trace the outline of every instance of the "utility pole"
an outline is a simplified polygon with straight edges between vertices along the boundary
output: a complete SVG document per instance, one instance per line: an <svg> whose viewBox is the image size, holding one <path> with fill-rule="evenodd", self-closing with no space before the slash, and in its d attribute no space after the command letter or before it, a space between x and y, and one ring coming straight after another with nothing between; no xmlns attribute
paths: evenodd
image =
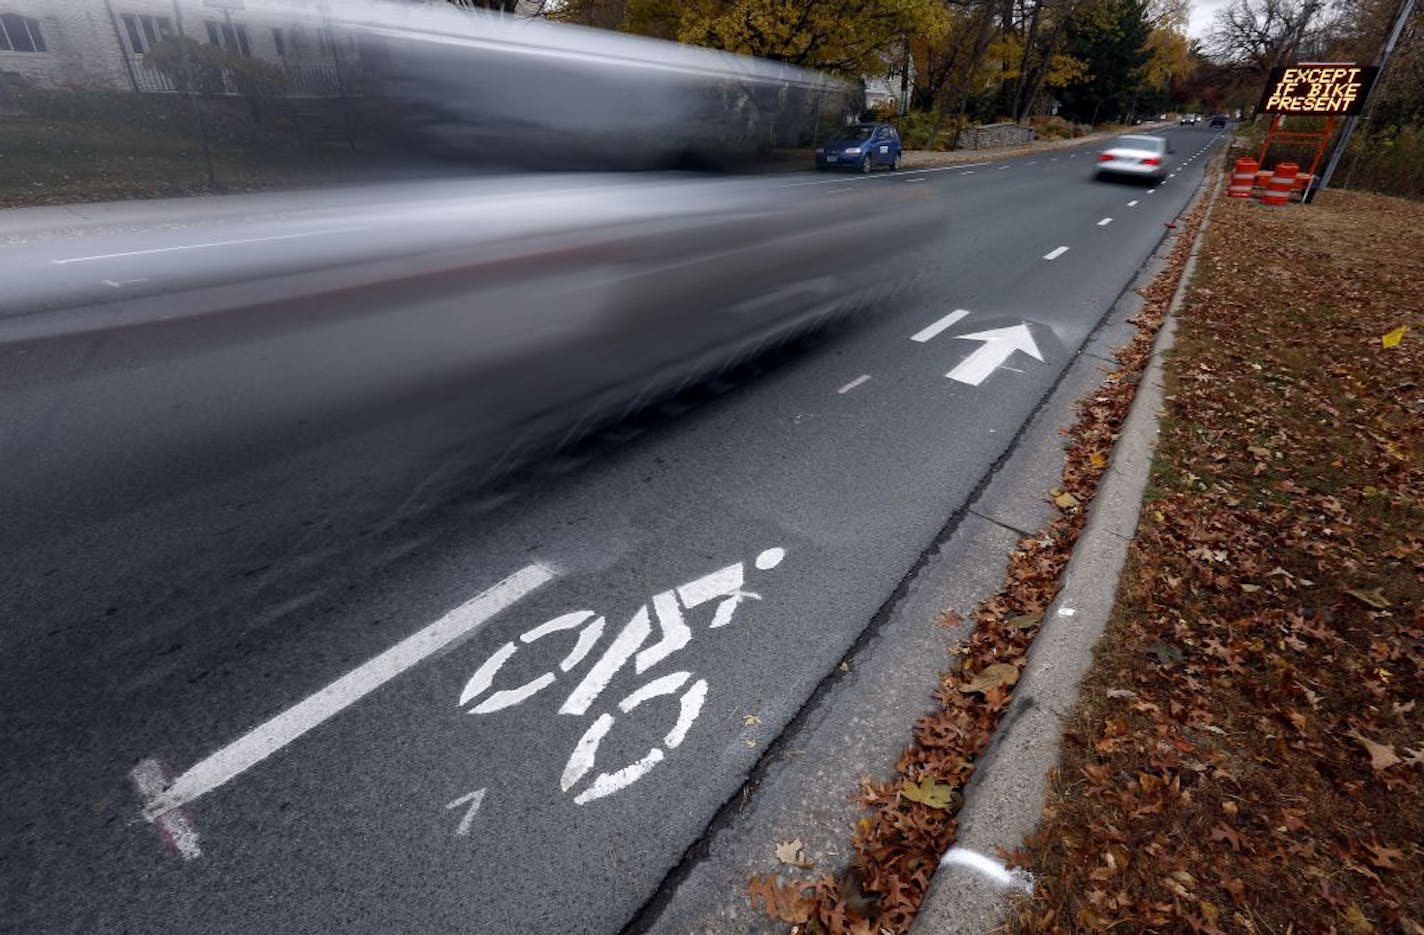
<svg viewBox="0 0 1424 935"><path fill-rule="evenodd" d="M1349 116L1346 121L1336 145L1318 184L1309 188L1303 198L1303 203L1310 203L1318 191L1326 189L1333 174L1349 143L1358 121L1358 116ZM1405 0L1389 37L1376 62L1379 68L1379 76L1376 80L1376 87L1382 86L1385 69L1406 23L1414 10L1416 0Z"/></svg>

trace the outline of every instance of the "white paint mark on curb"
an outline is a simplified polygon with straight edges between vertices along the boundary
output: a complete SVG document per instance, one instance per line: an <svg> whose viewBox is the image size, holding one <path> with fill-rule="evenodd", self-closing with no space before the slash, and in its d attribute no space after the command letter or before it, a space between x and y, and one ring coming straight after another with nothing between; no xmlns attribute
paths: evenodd
<svg viewBox="0 0 1424 935"><path fill-rule="evenodd" d="M957 846L951 848L941 860L941 866L959 865L978 872L1003 888L1009 888L1028 893L1033 891L1032 876L1021 869L1010 870L1001 863L967 848Z"/></svg>
<svg viewBox="0 0 1424 935"><path fill-rule="evenodd" d="M911 336L911 340L920 343L926 343L967 316L970 311L963 309L956 309L915 334Z"/></svg>
<svg viewBox="0 0 1424 935"><path fill-rule="evenodd" d="M530 564L375 657L191 767L163 790L145 796L143 815L150 821L155 821L233 779L413 666L475 631L494 616L556 577L556 571L539 564Z"/></svg>
<svg viewBox="0 0 1424 935"><path fill-rule="evenodd" d="M872 377L868 374L864 374L846 384L837 390L838 394L844 395L859 386L870 380Z"/></svg>
<svg viewBox="0 0 1424 935"><path fill-rule="evenodd" d="M1056 259L1067 252L1068 252L1069 248L1068 246L1060 246L1044 255L1043 259L1051 261Z"/></svg>
<svg viewBox="0 0 1424 935"><path fill-rule="evenodd" d="M195 860L202 855L196 830L182 810L174 809L151 820L158 828L165 841L185 860ZM156 759L148 758L138 763L128 774L141 800L149 800L162 793L168 782L166 771Z"/></svg>
<svg viewBox="0 0 1424 935"><path fill-rule="evenodd" d="M1113 218L1109 217L1106 217L1097 222L1097 226L1106 226L1112 222Z"/></svg>

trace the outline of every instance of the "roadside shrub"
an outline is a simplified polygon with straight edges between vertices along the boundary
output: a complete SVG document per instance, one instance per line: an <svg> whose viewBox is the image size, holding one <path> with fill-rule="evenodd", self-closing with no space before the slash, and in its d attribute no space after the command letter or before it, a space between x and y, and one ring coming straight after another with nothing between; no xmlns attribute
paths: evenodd
<svg viewBox="0 0 1424 935"><path fill-rule="evenodd" d="M1417 125L1388 126L1375 133L1354 135L1341 167L1332 181L1332 185L1416 199L1424 198L1424 127Z"/></svg>
<svg viewBox="0 0 1424 935"><path fill-rule="evenodd" d="M894 119L893 122L901 136L903 146L908 149L949 150L962 125L958 117L938 114L932 111L912 111Z"/></svg>
<svg viewBox="0 0 1424 935"><path fill-rule="evenodd" d="M1037 138L1047 140L1070 139L1083 134L1077 133L1077 127L1071 122L1061 117L1056 116L1030 117L1027 122L1035 131Z"/></svg>

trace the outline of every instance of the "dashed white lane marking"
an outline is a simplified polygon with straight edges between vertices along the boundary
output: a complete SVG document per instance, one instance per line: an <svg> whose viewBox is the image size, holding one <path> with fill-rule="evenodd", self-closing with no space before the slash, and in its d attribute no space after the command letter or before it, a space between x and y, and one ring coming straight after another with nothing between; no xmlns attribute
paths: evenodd
<svg viewBox="0 0 1424 935"><path fill-rule="evenodd" d="M906 182L907 184L912 183L919 183L928 181L927 179L921 178L917 178L915 179L907 179Z"/></svg>
<svg viewBox="0 0 1424 935"><path fill-rule="evenodd" d="M855 189L846 187L846 188L829 189L827 193L835 193L852 191Z"/></svg>
<svg viewBox="0 0 1424 935"><path fill-rule="evenodd" d="M911 340L920 343L926 343L961 320L969 314L968 310L956 309L915 334L911 336Z"/></svg>
<svg viewBox="0 0 1424 935"><path fill-rule="evenodd" d="M1043 259L1048 260L1054 260L1065 253L1069 250L1069 246L1060 246L1044 255Z"/></svg>
<svg viewBox="0 0 1424 935"><path fill-rule="evenodd" d="M961 175L970 175L974 174L973 170L969 170L961 173Z"/></svg>
<svg viewBox="0 0 1424 935"><path fill-rule="evenodd" d="M173 246L82 257L51 260L51 265L60 265L101 260L207 248L286 240L319 236L353 230L357 228L337 228L328 230L315 231L222 241L187 244Z"/></svg>
<svg viewBox="0 0 1424 935"><path fill-rule="evenodd" d="M863 384L871 379L871 375L867 374L863 374L845 385L838 389L837 393L843 395Z"/></svg>
<svg viewBox="0 0 1424 935"><path fill-rule="evenodd" d="M1139 203L1136 199L1127 203L1127 207L1135 207Z"/></svg>
<svg viewBox="0 0 1424 935"><path fill-rule="evenodd" d="M143 816L153 822L235 778L403 672L475 631L503 610L558 576L554 570L537 563L528 565L445 615L191 767L164 789L144 802Z"/></svg>
<svg viewBox="0 0 1424 935"><path fill-rule="evenodd" d="M1000 170L1006 170L1010 168L1010 166L1008 165L1002 165L997 168Z"/></svg>
<svg viewBox="0 0 1424 935"><path fill-rule="evenodd" d="M1109 217L1106 217L1097 222L1097 226L1106 226L1112 222L1113 218Z"/></svg>
<svg viewBox="0 0 1424 935"><path fill-rule="evenodd" d="M1004 888L1010 888L1029 893L1033 892L1033 880L1029 873L1020 869L1011 870L999 862L977 852L960 846L955 846L945 853L941 861L941 866L959 865L975 871Z"/></svg>
<svg viewBox="0 0 1424 935"><path fill-rule="evenodd" d="M1156 189L1155 188L1147 191L1146 194L1150 194L1155 193Z"/></svg>

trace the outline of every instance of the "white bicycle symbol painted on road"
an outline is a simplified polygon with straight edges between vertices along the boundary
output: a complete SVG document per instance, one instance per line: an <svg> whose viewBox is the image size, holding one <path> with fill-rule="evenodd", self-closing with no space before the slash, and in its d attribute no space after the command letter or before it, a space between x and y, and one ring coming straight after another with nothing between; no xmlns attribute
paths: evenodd
<svg viewBox="0 0 1424 935"><path fill-rule="evenodd" d="M708 630L727 626L743 602L762 599L759 594L746 590L746 563L738 562L669 590L657 593L634 614L560 706L558 714L584 716L631 658L635 673L641 675L689 644L693 635L684 613L716 600ZM487 715L521 704L553 685L587 659L606 631L606 618L591 610L579 610L552 618L499 647L469 678L457 703L476 715ZM680 693L678 718L659 746L652 746L645 755L619 769L601 771L573 799L579 806L618 792L641 779L682 743L703 708L709 684L689 671L678 671L652 679L620 700L614 707L626 716L648 700ZM496 689L494 683L500 671L520 649L552 635L577 631L573 646L556 671L545 672L516 687ZM608 710L596 717L578 741L563 770L560 781L562 792L569 793L594 769L600 744L616 723L617 715ZM777 567L785 557L785 548L771 548L759 553L752 565L765 572ZM662 637L646 647L656 621Z"/></svg>

